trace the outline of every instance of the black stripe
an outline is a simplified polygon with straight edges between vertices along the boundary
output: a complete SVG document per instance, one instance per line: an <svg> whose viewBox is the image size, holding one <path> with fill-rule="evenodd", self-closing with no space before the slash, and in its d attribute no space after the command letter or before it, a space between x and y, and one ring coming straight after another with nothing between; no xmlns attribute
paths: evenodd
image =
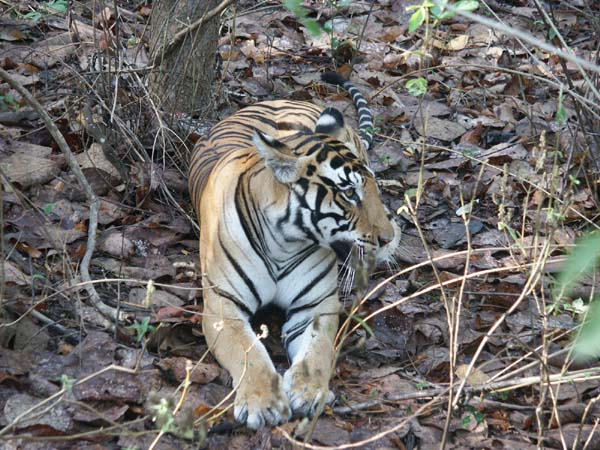
<svg viewBox="0 0 600 450"><path fill-rule="evenodd" d="M297 338L303 334L308 327L313 322L313 318L309 318L297 324L291 329L288 331L284 340L284 347L286 348L286 352L288 352L289 345Z"/></svg>
<svg viewBox="0 0 600 450"><path fill-rule="evenodd" d="M336 259L334 257L331 262L327 266L327 267L314 277L312 279L294 298L289 305L292 305L312 290L319 281L328 273L334 268L337 263ZM329 253L322 260L317 263L317 265L326 259L330 257ZM289 309L288 312L291 317L293 309Z"/></svg>
<svg viewBox="0 0 600 450"><path fill-rule="evenodd" d="M289 221L291 214L291 205L288 197L288 201L286 205L286 210L284 216L278 220L276 224L276 228L280 231L282 231L282 226Z"/></svg>
<svg viewBox="0 0 600 450"><path fill-rule="evenodd" d="M334 228L331 233L332 237L336 234L342 232L348 231L351 227L352 223L352 221L348 220L345 224L341 225L338 224L338 226L335 230Z"/></svg>
<svg viewBox="0 0 600 450"><path fill-rule="evenodd" d="M222 241L221 235L219 232L219 243L223 250L229 262L254 296L260 308L262 305L262 300L259 295L253 282L249 279L247 275L235 260L229 252Z"/></svg>
<svg viewBox="0 0 600 450"><path fill-rule="evenodd" d="M302 230L305 234L307 239L310 240L316 244L318 243L318 239L317 238L311 230L303 224L303 219L301 214L301 210L297 210L296 215L293 222L295 226ZM297 198L301 199L301 197L296 194Z"/></svg>
<svg viewBox="0 0 600 450"><path fill-rule="evenodd" d="M282 268L282 270L278 277L278 281L283 279L292 272L304 261L319 249L320 247L316 245L311 245L301 252L299 254L295 255L295 259L290 263Z"/></svg>
<svg viewBox="0 0 600 450"><path fill-rule="evenodd" d="M302 311L313 308L320 305L323 301L337 292L337 287L336 287L325 295L310 303L300 306L294 308L290 308L287 312L288 316L290 317L299 312Z"/></svg>
<svg viewBox="0 0 600 450"><path fill-rule="evenodd" d="M242 186L244 185L245 177L242 177L237 185L234 200L236 208L239 212L243 211L245 214L239 214L240 223L248 241L257 255L262 261L270 276L273 281L275 280L275 275L266 255L266 250L264 246L264 237L261 231L261 227L257 227L257 224L251 218L252 211L256 211L256 205L249 205L247 196L245 194L242 190ZM250 201L253 201L252 196Z"/></svg>
<svg viewBox="0 0 600 450"><path fill-rule="evenodd" d="M322 204L329 190L327 189L322 185L317 185L317 191L316 195L314 211L313 214L319 214L321 210Z"/></svg>
<svg viewBox="0 0 600 450"><path fill-rule="evenodd" d="M210 139L215 139L215 137L238 138L247 139L251 135L251 131L249 127L241 130L236 126L232 126L229 122L224 124L228 126L216 127L211 130Z"/></svg>
<svg viewBox="0 0 600 450"><path fill-rule="evenodd" d="M251 316L255 313L250 310L244 302L231 294L215 286L209 278L206 279L210 285L214 285L210 289L216 294L220 296L229 300L241 309L245 313L250 316Z"/></svg>

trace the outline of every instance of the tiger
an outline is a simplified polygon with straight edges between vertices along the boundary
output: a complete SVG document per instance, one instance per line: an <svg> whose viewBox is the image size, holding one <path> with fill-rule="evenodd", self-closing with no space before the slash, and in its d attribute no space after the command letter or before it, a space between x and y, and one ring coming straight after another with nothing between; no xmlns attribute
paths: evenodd
<svg viewBox="0 0 600 450"><path fill-rule="evenodd" d="M378 262L390 261L400 241L399 228L384 205L367 154L374 137L373 116L365 98L352 83L336 72L328 72L321 75L322 81L345 89L351 96L358 113L358 131L352 128L338 109L321 107L307 101L277 100L260 102L244 108L218 123L196 145L190 161L188 181L191 199L197 214L200 228L199 248L204 301L202 327L209 349L220 365L229 372L235 390L234 419L252 429L276 425L296 417L312 417L335 399L329 386L334 360L334 342L341 310L338 288L338 262L349 262L352 254L371 255ZM284 310L285 320L281 330L283 342L290 364L283 376L278 373L265 347L251 326L250 319L269 304Z"/></svg>

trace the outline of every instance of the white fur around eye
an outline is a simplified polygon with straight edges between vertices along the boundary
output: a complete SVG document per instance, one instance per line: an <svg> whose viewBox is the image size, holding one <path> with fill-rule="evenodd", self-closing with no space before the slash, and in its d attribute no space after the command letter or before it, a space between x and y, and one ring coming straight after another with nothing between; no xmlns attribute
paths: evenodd
<svg viewBox="0 0 600 450"><path fill-rule="evenodd" d="M349 178L352 184L356 186L361 186L364 184L364 180L362 176L362 175L357 172L351 172L351 173Z"/></svg>

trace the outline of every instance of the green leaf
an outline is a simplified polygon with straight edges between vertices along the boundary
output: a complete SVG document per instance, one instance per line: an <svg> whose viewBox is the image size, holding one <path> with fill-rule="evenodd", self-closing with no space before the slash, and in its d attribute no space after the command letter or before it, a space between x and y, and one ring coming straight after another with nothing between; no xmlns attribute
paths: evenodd
<svg viewBox="0 0 600 450"><path fill-rule="evenodd" d="M341 9L346 7L350 5L351 4L353 0L339 0L334 4L336 8Z"/></svg>
<svg viewBox="0 0 600 450"><path fill-rule="evenodd" d="M415 198L417 197L418 189L416 188L410 188L405 191L405 197L411 198Z"/></svg>
<svg viewBox="0 0 600 450"><path fill-rule="evenodd" d="M331 46L333 50L338 50L341 44L341 43L338 37L333 36L331 40Z"/></svg>
<svg viewBox="0 0 600 450"><path fill-rule="evenodd" d="M55 207L56 206L55 203L47 203L43 208L44 213L47 215L51 214Z"/></svg>
<svg viewBox="0 0 600 450"><path fill-rule="evenodd" d="M471 416L469 415L467 415L463 417L462 422L462 426L467 429L471 421Z"/></svg>
<svg viewBox="0 0 600 450"><path fill-rule="evenodd" d="M433 14L435 15L434 16L437 21L441 21L446 20L452 18L456 15L456 13L452 11L444 11L444 12L438 15Z"/></svg>
<svg viewBox="0 0 600 450"><path fill-rule="evenodd" d="M192 440L194 437L194 430L193 428L189 428L179 432L179 435L183 438L188 440Z"/></svg>
<svg viewBox="0 0 600 450"><path fill-rule="evenodd" d="M24 18L25 19L30 20L34 22L38 22L42 17L42 15L40 12L36 11L31 11L23 16Z"/></svg>
<svg viewBox="0 0 600 450"><path fill-rule="evenodd" d="M3 110L7 110L11 108L15 110L19 109L20 105L15 101L14 95L9 93L10 94L0 95L0 109Z"/></svg>
<svg viewBox="0 0 600 450"><path fill-rule="evenodd" d="M480 153L480 149L476 147L466 147L462 149L463 156L464 155L470 158L474 157Z"/></svg>
<svg viewBox="0 0 600 450"><path fill-rule="evenodd" d="M306 28L310 35L314 37L318 37L323 31L323 30L320 24L317 20L313 19L303 19L299 21L306 27Z"/></svg>
<svg viewBox="0 0 600 450"><path fill-rule="evenodd" d="M150 334L156 330L156 327L149 324L150 320L150 317L145 317L141 322L137 322L126 328L132 329L136 331L137 338L137 342L141 342L141 341L146 334Z"/></svg>
<svg viewBox="0 0 600 450"><path fill-rule="evenodd" d="M589 306L585 304L585 303L582 298L578 298L569 303L565 303L564 305L564 309L565 311L569 311L580 315L584 314L589 310Z"/></svg>
<svg viewBox="0 0 600 450"><path fill-rule="evenodd" d="M568 295L578 280L585 275L593 271L597 265L600 255L600 232L596 232L587 235L580 240L567 260L564 269L558 278L556 288L554 292L555 301L560 301L561 298Z"/></svg>
<svg viewBox="0 0 600 450"><path fill-rule="evenodd" d="M56 11L63 13L67 11L68 7L68 1L66 0L53 0L47 4L47 7Z"/></svg>
<svg viewBox="0 0 600 450"><path fill-rule="evenodd" d="M480 424L484 422L485 418L484 414L479 411L475 411L473 414L477 422L478 423Z"/></svg>
<svg viewBox="0 0 600 450"><path fill-rule="evenodd" d="M560 95L559 98L559 102L555 116L555 120L560 124L564 124L563 125L567 122L568 116L567 110L564 106L562 99L562 95Z"/></svg>
<svg viewBox="0 0 600 450"><path fill-rule="evenodd" d="M575 344L575 351L580 358L595 358L600 356L600 300L596 299L589 305L590 309L586 321L582 326L581 332Z"/></svg>
<svg viewBox="0 0 600 450"><path fill-rule="evenodd" d="M414 12L409 20L409 32L412 33L422 25L425 19L425 8L421 7Z"/></svg>
<svg viewBox="0 0 600 450"><path fill-rule="evenodd" d="M61 375L60 380L62 387L67 391L71 391L74 385L76 380L72 378L65 374Z"/></svg>
<svg viewBox="0 0 600 450"><path fill-rule="evenodd" d="M521 252L525 253L525 248L523 245L519 236L514 228L507 224L499 223L499 227L502 226L502 229L508 230L507 231L513 240L517 245L521 251Z"/></svg>
<svg viewBox="0 0 600 450"><path fill-rule="evenodd" d="M441 0L437 2L436 3L436 4L431 7L430 11L432 15L435 19L439 20L443 13L445 12L446 6L448 2L447 0Z"/></svg>
<svg viewBox="0 0 600 450"><path fill-rule="evenodd" d="M314 37L318 37L323 31L323 29L318 21L314 19L308 17L310 11L303 6L302 0L283 0L283 6L292 12L297 18L300 23L307 29L308 33Z"/></svg>
<svg viewBox="0 0 600 450"><path fill-rule="evenodd" d="M446 20L452 18L457 14L455 12L446 10L447 0L443 0L438 2L430 10L433 17L438 21ZM477 0L461 0L454 4L455 8L461 11L471 12L475 10L480 6Z"/></svg>
<svg viewBox="0 0 600 450"><path fill-rule="evenodd" d="M128 48L132 48L138 45L141 41L141 40L139 37L135 36L131 36L127 41L126 45L127 45Z"/></svg>
<svg viewBox="0 0 600 450"><path fill-rule="evenodd" d="M358 322L365 330L371 337L375 337L375 335L371 327L368 325L366 321L365 321L361 318L357 316L354 315L350 317Z"/></svg>
<svg viewBox="0 0 600 450"><path fill-rule="evenodd" d="M168 433L174 428L175 422L175 418L172 416L170 416L165 422L161 428L161 431L164 433Z"/></svg>
<svg viewBox="0 0 600 450"><path fill-rule="evenodd" d="M283 6L289 10L300 19L307 17L309 12L303 5L302 0L283 0Z"/></svg>
<svg viewBox="0 0 600 450"><path fill-rule="evenodd" d="M472 11L476 10L479 6L479 4L477 0L460 0L453 6L458 9L462 11L472 12Z"/></svg>
<svg viewBox="0 0 600 450"><path fill-rule="evenodd" d="M427 80L423 77L418 78L407 81L406 85L405 85L409 93L414 96L417 97L424 95L427 91L428 84Z"/></svg>

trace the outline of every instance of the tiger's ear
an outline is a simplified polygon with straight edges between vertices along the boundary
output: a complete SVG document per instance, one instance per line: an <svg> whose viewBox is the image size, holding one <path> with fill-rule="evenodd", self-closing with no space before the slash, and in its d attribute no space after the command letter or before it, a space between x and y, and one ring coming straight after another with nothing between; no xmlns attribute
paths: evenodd
<svg viewBox="0 0 600 450"><path fill-rule="evenodd" d="M269 135L263 133L256 129L253 138L253 142L258 152L264 161L266 166L272 171L276 179L283 183L291 183L297 181L300 176L301 163L300 159L292 155L290 150L285 144Z"/></svg>
<svg viewBox="0 0 600 450"><path fill-rule="evenodd" d="M326 134L338 140L344 131L345 123L343 115L339 110L329 107L322 112L316 123L315 133L319 133Z"/></svg>

